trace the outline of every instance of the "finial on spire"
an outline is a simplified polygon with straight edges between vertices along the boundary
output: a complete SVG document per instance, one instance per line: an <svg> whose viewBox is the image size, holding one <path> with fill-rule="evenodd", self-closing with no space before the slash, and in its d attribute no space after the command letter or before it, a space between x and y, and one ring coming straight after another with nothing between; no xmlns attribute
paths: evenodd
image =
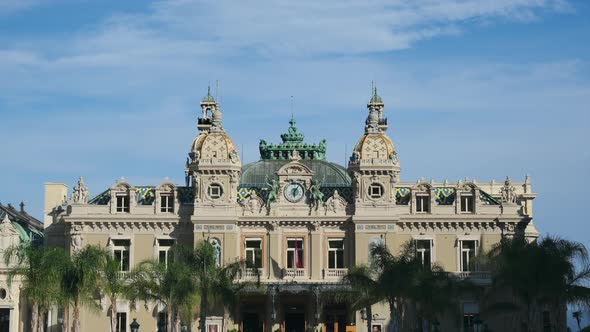
<svg viewBox="0 0 590 332"><path fill-rule="evenodd" d="M371 100L370 98L369 104L383 104L383 102L381 98L377 93L377 86L375 81L373 79L372 84L372 89L371 94L372 92Z"/></svg>
<svg viewBox="0 0 590 332"><path fill-rule="evenodd" d="M215 103L215 99L211 94L211 87L209 83L207 90L207 95L203 98L202 103Z"/></svg>

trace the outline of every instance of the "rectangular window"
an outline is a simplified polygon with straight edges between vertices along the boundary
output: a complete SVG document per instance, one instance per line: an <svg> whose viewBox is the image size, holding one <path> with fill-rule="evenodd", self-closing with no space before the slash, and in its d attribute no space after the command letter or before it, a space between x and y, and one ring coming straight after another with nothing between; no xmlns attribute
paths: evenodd
<svg viewBox="0 0 590 332"><path fill-rule="evenodd" d="M328 240L328 269L339 269L344 268L344 241L345 240L341 239Z"/></svg>
<svg viewBox="0 0 590 332"><path fill-rule="evenodd" d="M478 240L460 240L461 262L461 271L465 272L476 271L475 259L478 246Z"/></svg>
<svg viewBox="0 0 590 332"><path fill-rule="evenodd" d="M427 267L431 267L432 261L432 240L428 239L426 240L415 240L414 242L415 246L416 256L423 266Z"/></svg>
<svg viewBox="0 0 590 332"><path fill-rule="evenodd" d="M258 238L253 239L246 239L245 244L246 248L245 251L246 257L246 261L250 264L251 267L256 268L262 268L262 239Z"/></svg>
<svg viewBox="0 0 590 332"><path fill-rule="evenodd" d="M119 267L121 272L128 272L130 265L130 240L113 240L113 253L115 260L119 263Z"/></svg>
<svg viewBox="0 0 590 332"><path fill-rule="evenodd" d="M161 194L160 201L161 212L164 213L172 213L173 211L173 196L170 194Z"/></svg>
<svg viewBox="0 0 590 332"><path fill-rule="evenodd" d="M127 330L127 313L122 313L118 312L117 315L116 328L116 332L126 332Z"/></svg>
<svg viewBox="0 0 590 332"><path fill-rule="evenodd" d="M130 203L129 196L127 195L117 195L116 198L116 211L119 212L126 212L126 213L130 212L130 206L129 201Z"/></svg>
<svg viewBox="0 0 590 332"><path fill-rule="evenodd" d="M301 238L297 239L287 239L287 268L304 268L304 251L303 247L304 241Z"/></svg>
<svg viewBox="0 0 590 332"><path fill-rule="evenodd" d="M167 267L169 263L172 263L174 259L171 249L174 244L175 244L175 240L171 239L158 239L158 259L159 263L163 264Z"/></svg>
<svg viewBox="0 0 590 332"><path fill-rule="evenodd" d="M462 195L460 196L461 198L460 202L461 206L461 212L473 212L474 210L474 199L473 195Z"/></svg>
<svg viewBox="0 0 590 332"><path fill-rule="evenodd" d="M430 197L426 195L417 195L416 198L416 212L423 213L425 213L429 212L429 205Z"/></svg>

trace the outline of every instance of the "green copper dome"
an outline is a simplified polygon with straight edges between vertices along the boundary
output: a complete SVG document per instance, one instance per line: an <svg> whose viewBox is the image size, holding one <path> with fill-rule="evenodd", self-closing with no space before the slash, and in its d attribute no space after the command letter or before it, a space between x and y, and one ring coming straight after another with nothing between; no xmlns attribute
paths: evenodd
<svg viewBox="0 0 590 332"><path fill-rule="evenodd" d="M372 97L369 102L371 104L383 104L383 102L381 98L377 93L377 89L375 85L373 88L373 93Z"/></svg>
<svg viewBox="0 0 590 332"><path fill-rule="evenodd" d="M242 174L240 182L240 186L253 187L262 187L266 186L267 181L276 177L276 172L284 165L290 162L290 160L262 160L242 166ZM315 173L313 179L318 180L323 182L322 186L331 187L346 187L351 186L351 179L345 168L337 164L322 160L317 160L311 159L309 160L300 160L300 162L307 166Z"/></svg>

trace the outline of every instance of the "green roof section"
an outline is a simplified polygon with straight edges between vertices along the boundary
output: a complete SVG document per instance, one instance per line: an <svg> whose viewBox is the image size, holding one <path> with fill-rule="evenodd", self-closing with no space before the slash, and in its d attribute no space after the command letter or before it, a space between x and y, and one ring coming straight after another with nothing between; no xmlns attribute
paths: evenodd
<svg viewBox="0 0 590 332"><path fill-rule="evenodd" d="M153 204L155 200L155 186L135 186L136 194L136 200L138 205L148 206ZM99 205L108 205L111 198L110 189L107 189L93 198L88 201L88 204ZM193 193L192 188L188 187L177 187L178 198L181 203L192 203L193 199Z"/></svg>
<svg viewBox="0 0 590 332"><path fill-rule="evenodd" d="M326 140L322 140L317 144L310 144L304 143L304 134L297 131L296 122L292 115L289 124L288 132L281 135L282 143L276 144L268 143L264 140L260 140L259 146L260 156L261 160L290 160L293 154L296 150L302 160L326 160Z"/></svg>
<svg viewBox="0 0 590 332"><path fill-rule="evenodd" d="M300 162L311 169L314 173L313 179L321 181L323 187L350 187L352 181L345 168L337 164L322 160L300 160ZM240 181L240 186L264 187L269 179L276 178L276 172L291 160L261 160L256 162L242 166L242 175Z"/></svg>
<svg viewBox="0 0 590 332"><path fill-rule="evenodd" d="M12 205L8 204L7 206L0 204L0 223L7 216L13 227L19 235L20 242L31 242L37 244L42 243L44 234L43 233L43 226L42 222L28 214L24 209L24 203L21 203L21 209L19 210L15 209Z"/></svg>

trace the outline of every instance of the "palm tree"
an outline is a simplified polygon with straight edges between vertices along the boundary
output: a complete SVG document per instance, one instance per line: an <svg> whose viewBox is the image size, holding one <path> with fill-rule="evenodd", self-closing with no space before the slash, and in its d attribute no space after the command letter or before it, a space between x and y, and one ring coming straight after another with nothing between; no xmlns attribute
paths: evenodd
<svg viewBox="0 0 590 332"><path fill-rule="evenodd" d="M180 332L180 311L183 307L190 304L195 293L195 286L191 277L190 272L187 266L181 263L174 261L167 264L161 263L155 260L147 260L141 262L131 271L129 279L130 283L127 292L129 299L133 301L141 300L145 302L151 302L164 305L166 307L168 316L168 331L173 331L173 323L176 332Z"/></svg>
<svg viewBox="0 0 590 332"><path fill-rule="evenodd" d="M39 318L44 316L41 312L55 303L59 293L59 271L56 267L56 262L64 261L65 253L62 249L37 246L30 243L24 243L24 244L8 247L4 253L4 260L6 265L9 266L8 275L8 282L9 287L15 279L21 281L21 295L31 302L32 306L31 321L30 320L31 331L37 332L40 329Z"/></svg>
<svg viewBox="0 0 590 332"><path fill-rule="evenodd" d="M582 312L579 310L572 313L572 317L575 319L578 326L579 332L581 329L581 324Z"/></svg>
<svg viewBox="0 0 590 332"><path fill-rule="evenodd" d="M223 266L216 261L216 249L207 241L204 240L197 243L194 249L178 247L176 253L179 261L188 267L200 301L199 310L199 331L205 332L205 326L206 318L210 306L216 304L222 304L227 308L231 310L238 301L241 291L254 285L250 282L235 282L240 273L241 267L245 266L249 268L251 266L244 261L238 261L232 262ZM253 269L257 276L256 286L259 282L258 269Z"/></svg>
<svg viewBox="0 0 590 332"><path fill-rule="evenodd" d="M349 303L352 310L364 310L366 315L367 331L372 331L372 305L380 301L379 290L379 286L373 278L373 273L369 267L365 265L360 265L349 268L348 273L343 277L343 281L352 285L351 291L340 292L336 293L337 300L342 300Z"/></svg>
<svg viewBox="0 0 590 332"><path fill-rule="evenodd" d="M556 327L565 326L565 316L561 314L567 304L582 305L590 305L590 289L587 285L590 281L590 267L587 262L589 257L587 250L582 244L555 237L545 237L528 243L524 238L504 239L490 251L489 255L493 276L493 285L492 290L509 289L517 300L511 303L514 313L522 316L523 327L529 331L537 331L542 329L540 315L541 306L547 306L554 314L551 323Z"/></svg>
<svg viewBox="0 0 590 332"><path fill-rule="evenodd" d="M121 272L120 262L106 251L103 252L104 258L104 263L103 268L99 276L99 287L104 293L109 300L110 304L109 311L111 322L111 331L116 331L117 317L117 303L118 299L125 296L127 292L128 286L127 278Z"/></svg>
<svg viewBox="0 0 590 332"><path fill-rule="evenodd" d="M377 245L371 249L372 260L369 265L352 266L344 278L351 286L354 294L358 295L357 304L369 308L373 303L385 302L389 305L390 313L390 327L393 332L410 329L412 325L416 323L418 317L423 317L418 324L428 326L436 319L436 315L448 309L456 291L456 284L439 266L424 267L414 254L414 249L411 243L406 243L398 256L392 255L384 245ZM410 307L417 314L415 318L408 317Z"/></svg>
<svg viewBox="0 0 590 332"><path fill-rule="evenodd" d="M72 332L80 332L80 309L84 306L94 309L97 308L95 300L97 294L100 290L100 272L104 270L105 262L105 251L101 247L89 245L80 250L73 253L70 259L62 268L62 290L65 300L66 308L72 307L73 311L72 316Z"/></svg>

